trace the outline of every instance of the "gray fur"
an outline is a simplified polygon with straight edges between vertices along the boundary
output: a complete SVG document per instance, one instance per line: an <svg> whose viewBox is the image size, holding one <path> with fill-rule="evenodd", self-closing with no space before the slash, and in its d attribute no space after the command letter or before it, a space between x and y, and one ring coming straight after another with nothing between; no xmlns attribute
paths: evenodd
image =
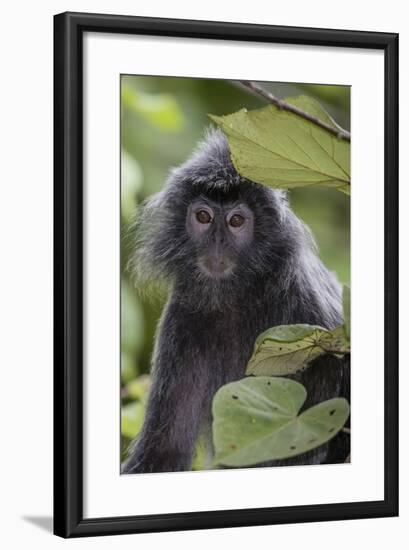
<svg viewBox="0 0 409 550"><path fill-rule="evenodd" d="M163 190L146 203L139 214L135 230L135 252L130 264L139 284L164 282L168 285L169 297L158 327L153 360L153 382L143 427L123 471L127 473L189 470L198 434L211 422L210 408L213 395L221 385L242 378L257 335L273 325L307 323L333 328L342 322L341 289L334 275L327 270L318 257L313 239L308 229L295 215L289 206L285 192L264 187L240 176L231 163L227 141L221 131L211 131L188 161L172 171ZM246 203L254 214L254 240L247 248L236 252L237 265L229 277L214 280L202 273L197 264L197 251L186 230L186 214L189 204L202 195L221 201L234 197ZM309 394L306 406L342 394L347 384L348 372L336 358L320 360L296 378L306 386ZM330 446L326 446L287 461L275 461L274 465L323 463L331 456L331 462L343 459L330 451ZM346 454L343 444L341 454Z"/></svg>

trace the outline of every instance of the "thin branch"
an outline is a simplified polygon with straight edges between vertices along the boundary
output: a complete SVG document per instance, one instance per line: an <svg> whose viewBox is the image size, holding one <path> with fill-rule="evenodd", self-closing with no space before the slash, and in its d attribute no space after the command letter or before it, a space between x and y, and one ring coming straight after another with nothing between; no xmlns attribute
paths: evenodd
<svg viewBox="0 0 409 550"><path fill-rule="evenodd" d="M251 81L240 80L239 82L244 86L270 103L274 104L278 108L292 113L304 119L309 121L339 138L349 142L351 138L350 132L347 131L340 128L339 129L335 128L316 117L302 110L297 107L278 98L273 94L255 82Z"/></svg>

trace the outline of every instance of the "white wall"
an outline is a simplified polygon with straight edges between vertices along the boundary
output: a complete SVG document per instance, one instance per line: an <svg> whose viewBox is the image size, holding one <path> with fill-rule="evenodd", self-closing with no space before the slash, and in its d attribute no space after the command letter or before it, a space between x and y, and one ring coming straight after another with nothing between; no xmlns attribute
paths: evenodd
<svg viewBox="0 0 409 550"><path fill-rule="evenodd" d="M100 0L23 2L15 0L4 4L2 10L1 50L0 123L2 140L0 170L0 230L2 260L0 266L0 333L1 375L0 394L1 420L0 539L3 547L10 549L23 547L56 548L68 543L82 548L88 545L149 548L164 546L169 549L220 547L226 545L240 549L257 544L277 548L323 548L344 549L364 543L374 549L401 547L407 536L407 523L409 519L408 470L405 466L409 456L406 425L409 420L406 395L402 395L401 426L401 518L236 529L85 539L66 542L50 535L52 500L52 132L52 14L67 10L288 25L400 32L401 86L401 205L408 204L409 170L405 154L409 147L409 138L405 128L408 123L409 74L407 70L409 59L409 32L404 1L390 0L387 4L370 0L333 2L325 0L293 0L287 3L257 0L242 2L208 0L200 6L189 0L151 0L147 2ZM405 242L409 229L409 217L402 212L401 232L402 252L402 281L409 279ZM403 358L400 365L402 394L409 382L409 373ZM409 305L407 287L401 290L402 309ZM402 335L409 329L406 317L401 314Z"/></svg>

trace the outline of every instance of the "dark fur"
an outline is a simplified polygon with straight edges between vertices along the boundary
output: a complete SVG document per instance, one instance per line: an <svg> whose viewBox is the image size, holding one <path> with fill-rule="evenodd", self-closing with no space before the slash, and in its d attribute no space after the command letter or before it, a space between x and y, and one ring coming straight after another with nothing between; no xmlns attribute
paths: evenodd
<svg viewBox="0 0 409 550"><path fill-rule="evenodd" d="M282 324L307 323L333 328L342 322L341 292L339 284L318 258L310 233L289 207L284 192L270 189L240 177L232 165L226 140L222 133L217 131L209 134L194 155L182 166L172 172L163 191L150 200L139 215L136 229L137 243L131 267L140 281L164 280L170 287L170 295L159 324L153 361L153 381L143 427L129 458L123 468L123 473L131 473L190 470L195 444L201 430L211 423L211 403L213 395L220 386L243 377L257 336L269 327ZM239 253L238 266L229 277L214 280L204 275L197 265L197 251L186 230L186 215L189 204L198 196L210 196L213 200L240 199L250 207L254 215L254 238L252 243ZM314 365L296 377L306 386L308 394L307 406L345 393L350 371L339 360L328 356L315 361ZM343 437L337 437L331 444L292 459L271 463L275 465L335 462L343 460L348 453L347 444Z"/></svg>

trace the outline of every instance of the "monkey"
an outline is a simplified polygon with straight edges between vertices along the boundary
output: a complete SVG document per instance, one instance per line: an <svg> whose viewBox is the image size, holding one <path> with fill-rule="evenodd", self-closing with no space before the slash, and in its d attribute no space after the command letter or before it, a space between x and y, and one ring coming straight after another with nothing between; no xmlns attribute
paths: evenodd
<svg viewBox="0 0 409 550"><path fill-rule="evenodd" d="M333 329L343 322L341 287L334 274L325 267L319 258L311 232L291 209L286 191L271 188L249 180L238 173L231 160L227 138L219 129L210 129L189 159L179 167L171 170L163 189L146 202L137 217L133 253L130 265L137 281L164 281L169 287L168 299L158 324L152 362L152 382L143 425L128 458L123 464L122 473L141 473L187 471L191 468L196 442L201 434L210 431L212 397L221 386L243 378L257 336L270 327L287 324L306 323ZM309 369L291 376L306 386L308 395L304 408L327 399L343 395L348 398L349 386L349 368L341 360L329 355L316 359ZM292 458L263 464L275 466L343 462L348 454L348 442L340 435L327 444Z"/></svg>

